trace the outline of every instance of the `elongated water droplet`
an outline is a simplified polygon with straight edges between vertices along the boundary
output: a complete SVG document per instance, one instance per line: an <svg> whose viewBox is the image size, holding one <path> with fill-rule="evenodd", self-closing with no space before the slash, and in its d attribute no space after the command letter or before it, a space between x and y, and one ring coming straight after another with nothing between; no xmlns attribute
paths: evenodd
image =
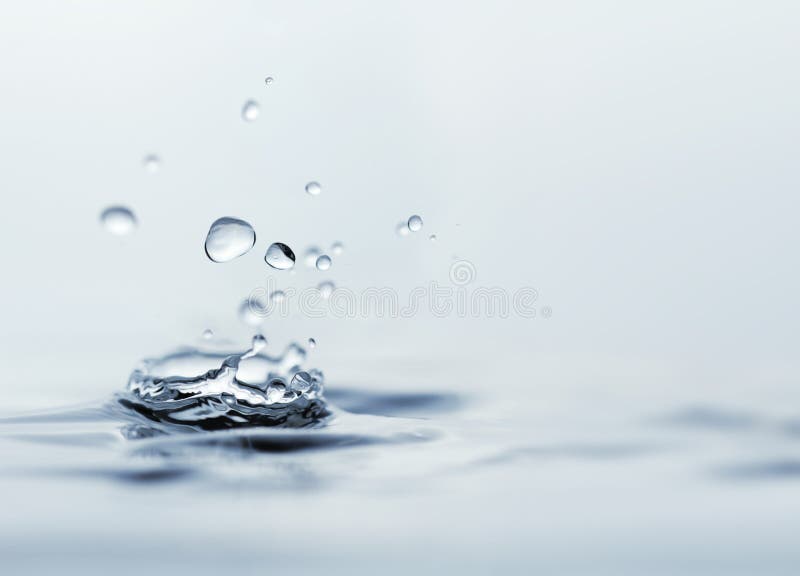
<svg viewBox="0 0 800 576"><path fill-rule="evenodd" d="M415 232L419 231L423 226L423 221L421 217L417 215L412 215L408 220L407 226L410 231Z"/></svg>
<svg viewBox="0 0 800 576"><path fill-rule="evenodd" d="M260 113L260 107L258 103L254 100L247 100L243 106L242 111L242 116L243 120L247 122L251 122L255 121L258 117Z"/></svg>
<svg viewBox="0 0 800 576"><path fill-rule="evenodd" d="M161 161L159 157L155 154L151 154L146 156L143 160L143 165L146 171L150 173L154 173L158 172L161 166Z"/></svg>
<svg viewBox="0 0 800 576"><path fill-rule="evenodd" d="M256 235L251 225L246 221L230 217L222 217L211 224L205 243L205 251L209 259L218 263L228 262L247 253L255 245Z"/></svg>
<svg viewBox="0 0 800 576"><path fill-rule="evenodd" d="M331 266L332 262L330 257L324 254L317 258L316 263L316 268L321 271L327 271Z"/></svg>
<svg viewBox="0 0 800 576"><path fill-rule="evenodd" d="M318 284L318 289L322 298L327 300L331 296L335 288L334 283L329 281L325 281Z"/></svg>
<svg viewBox="0 0 800 576"><path fill-rule="evenodd" d="M321 191L321 186L317 181L312 181L307 183L305 187L305 191L309 194L313 196L319 195Z"/></svg>
<svg viewBox="0 0 800 576"><path fill-rule="evenodd" d="M337 241L338 242L334 242L331 246L331 251L334 255L338 256L342 254L344 249L344 247L342 243Z"/></svg>
<svg viewBox="0 0 800 576"><path fill-rule="evenodd" d="M309 338L308 340L308 344L309 348L314 349L316 346L316 340L313 338Z"/></svg>
<svg viewBox="0 0 800 576"><path fill-rule="evenodd" d="M304 371L300 371L295 374L292 378L290 384L290 388L295 391L301 393L307 392L311 388L312 384L312 378L309 373Z"/></svg>
<svg viewBox="0 0 800 576"><path fill-rule="evenodd" d="M134 215L132 211L126 207L122 206L112 206L105 209L101 214L100 218L101 222L107 231L115 235L122 236L130 234L135 228L137 223Z"/></svg>
<svg viewBox="0 0 800 576"><path fill-rule="evenodd" d="M410 233L407 222L399 222L396 227L396 231L397 235L402 237L407 236L410 234Z"/></svg>
<svg viewBox="0 0 800 576"><path fill-rule="evenodd" d="M296 258L294 253L288 245L277 242L270 245L265 254L264 258L267 264L273 268L280 270L286 270L290 269L294 266Z"/></svg>
<svg viewBox="0 0 800 576"><path fill-rule="evenodd" d="M270 382L268 386L266 394L268 403L274 403L278 402L283 399L285 393L287 389L285 383L277 379Z"/></svg>

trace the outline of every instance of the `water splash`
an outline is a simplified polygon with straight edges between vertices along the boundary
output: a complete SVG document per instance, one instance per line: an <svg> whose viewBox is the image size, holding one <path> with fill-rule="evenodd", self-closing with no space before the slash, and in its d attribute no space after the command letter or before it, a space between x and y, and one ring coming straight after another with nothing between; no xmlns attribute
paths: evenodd
<svg viewBox="0 0 800 576"><path fill-rule="evenodd" d="M298 428L319 426L331 413L323 396L323 375L321 371L301 367L307 352L297 344L291 344L281 356L270 356L262 352L267 343L263 336L258 335L253 338L252 347L243 353L226 354L189 348L158 358L145 360L130 375L126 392L117 398L120 405L148 420L148 428L155 426L156 432L210 430L257 426L271 426ZM141 429L132 433L140 435Z"/></svg>

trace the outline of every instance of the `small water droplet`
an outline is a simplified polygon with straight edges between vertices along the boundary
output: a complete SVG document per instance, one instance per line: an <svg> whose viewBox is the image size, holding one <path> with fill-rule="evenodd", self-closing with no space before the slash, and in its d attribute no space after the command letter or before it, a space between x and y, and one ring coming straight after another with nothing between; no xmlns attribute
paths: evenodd
<svg viewBox="0 0 800 576"><path fill-rule="evenodd" d="M396 227L396 231L397 235L402 237L407 236L410 234L409 228L408 227L407 222L399 222Z"/></svg>
<svg viewBox="0 0 800 576"><path fill-rule="evenodd" d="M206 340L210 340L213 338L214 334L212 330L210 329L205 329L202 333L202 338Z"/></svg>
<svg viewBox="0 0 800 576"><path fill-rule="evenodd" d="M296 258L290 247L282 243L277 242L270 245L266 253L264 258L267 264L276 269L281 270L286 270L290 269L294 266Z"/></svg>
<svg viewBox="0 0 800 576"><path fill-rule="evenodd" d="M317 259L322 253L319 247L312 246L307 248L304 254L304 261L305 265L311 268L315 268Z"/></svg>
<svg viewBox="0 0 800 576"><path fill-rule="evenodd" d="M252 345L251 347L252 355L254 355L265 348L267 344L266 338L261 334L255 334L252 339Z"/></svg>
<svg viewBox="0 0 800 576"><path fill-rule="evenodd" d="M344 249L344 247L342 243L337 241L338 242L334 242L331 246L331 251L334 255L338 256L342 254Z"/></svg>
<svg viewBox="0 0 800 576"><path fill-rule="evenodd" d="M305 191L309 194L313 196L319 195L321 191L321 186L317 181L312 181L307 183L305 187Z"/></svg>
<svg viewBox="0 0 800 576"><path fill-rule="evenodd" d="M291 389L297 392L302 393L307 392L311 388L312 384L312 378L309 373L304 371L300 371L295 374L292 378L290 384Z"/></svg>
<svg viewBox="0 0 800 576"><path fill-rule="evenodd" d="M130 234L135 228L137 223L134 215L132 211L126 207L122 206L113 206L105 209L101 214L100 218L101 222L107 231L115 235L122 236Z"/></svg>
<svg viewBox="0 0 800 576"><path fill-rule="evenodd" d="M260 113L260 106L256 101L252 100L247 100L243 106L242 111L242 119L247 122L251 122L255 121L258 117Z"/></svg>
<svg viewBox="0 0 800 576"><path fill-rule="evenodd" d="M205 251L209 259L217 263L222 263L230 261L245 254L255 245L256 235L251 225L247 221L229 217L222 217L213 222L209 230L205 243Z"/></svg>
<svg viewBox="0 0 800 576"><path fill-rule="evenodd" d="M313 338L309 338L308 340L308 344L309 348L314 349L316 346L316 340Z"/></svg>
<svg viewBox="0 0 800 576"><path fill-rule="evenodd" d="M242 322L249 326L257 326L263 322L267 315L269 310L266 302L259 298L250 296L251 297L242 302L239 308L239 317Z"/></svg>
<svg viewBox="0 0 800 576"><path fill-rule="evenodd" d="M161 161L159 157L155 154L151 154L146 156L143 160L143 165L146 171L150 173L154 173L158 172L161 166Z"/></svg>
<svg viewBox="0 0 800 576"><path fill-rule="evenodd" d="M284 291L280 290L275 290L277 291L273 291L270 297L272 302L276 304L278 304L284 301L286 297L286 295Z"/></svg>
<svg viewBox="0 0 800 576"><path fill-rule="evenodd" d="M408 220L407 226L410 231L415 232L419 231L423 226L423 221L421 217L417 215L412 215Z"/></svg>
<svg viewBox="0 0 800 576"><path fill-rule="evenodd" d="M274 78L271 76L269 76L265 78L265 83L266 85L270 85L274 82Z"/></svg>
<svg viewBox="0 0 800 576"><path fill-rule="evenodd" d="M268 403L274 403L278 402L283 398L285 393L287 389L285 383L277 379L270 382L268 386L266 394Z"/></svg>
<svg viewBox="0 0 800 576"><path fill-rule="evenodd" d="M330 257L324 254L317 258L316 263L316 268L321 271L327 271L331 266L332 262Z"/></svg>
<svg viewBox="0 0 800 576"><path fill-rule="evenodd" d="M325 281L318 284L318 289L322 298L327 300L331 296L335 288L334 283L329 281Z"/></svg>
<svg viewBox="0 0 800 576"><path fill-rule="evenodd" d="M432 234L429 236L429 240L432 242L436 242L437 240L437 236L436 234Z"/></svg>

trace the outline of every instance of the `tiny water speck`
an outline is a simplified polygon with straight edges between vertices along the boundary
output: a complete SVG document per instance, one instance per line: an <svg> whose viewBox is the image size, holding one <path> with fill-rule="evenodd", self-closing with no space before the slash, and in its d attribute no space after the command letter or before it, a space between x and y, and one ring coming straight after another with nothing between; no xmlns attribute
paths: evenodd
<svg viewBox="0 0 800 576"><path fill-rule="evenodd" d="M423 225L423 219L418 215L412 215L408 220L407 224L408 228L411 232L416 232L422 229Z"/></svg>
<svg viewBox="0 0 800 576"><path fill-rule="evenodd" d="M143 165L146 171L150 173L155 173L159 171L161 166L161 160L157 155L151 154L146 156L143 160Z"/></svg>
<svg viewBox="0 0 800 576"><path fill-rule="evenodd" d="M293 268L296 258L294 253L288 245L278 242L277 242L270 245L265 254L264 259L268 265L275 269L282 270L287 270Z"/></svg>
<svg viewBox="0 0 800 576"><path fill-rule="evenodd" d="M129 234L135 229L137 222L133 213L129 208L122 206L112 206L105 209L101 214L100 219L102 224L109 233L119 236L124 236Z"/></svg>
<svg viewBox="0 0 800 576"><path fill-rule="evenodd" d="M321 271L326 271L331 268L332 261L330 257L324 254L317 258L316 263L316 268Z"/></svg>
<svg viewBox="0 0 800 576"><path fill-rule="evenodd" d="M249 223L240 219L229 217L222 217L213 222L208 232L205 242L205 252L209 259L217 263L228 262L245 254L254 246L256 239L255 231Z"/></svg>
<svg viewBox="0 0 800 576"><path fill-rule="evenodd" d="M243 120L247 122L251 122L255 121L258 117L260 113L260 109L259 105L256 101L252 100L248 100L243 106L242 111L242 116Z"/></svg>
<svg viewBox="0 0 800 576"><path fill-rule="evenodd" d="M305 191L309 194L313 196L319 195L321 191L321 186L317 181L312 181L307 183L305 187Z"/></svg>

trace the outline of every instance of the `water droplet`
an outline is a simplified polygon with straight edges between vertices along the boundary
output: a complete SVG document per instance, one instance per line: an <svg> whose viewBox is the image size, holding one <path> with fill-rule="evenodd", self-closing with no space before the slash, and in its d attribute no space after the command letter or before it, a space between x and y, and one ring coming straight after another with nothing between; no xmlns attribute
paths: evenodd
<svg viewBox="0 0 800 576"><path fill-rule="evenodd" d="M338 242L334 242L331 246L331 251L334 255L338 256L342 254L344 247L342 243L337 241Z"/></svg>
<svg viewBox="0 0 800 576"><path fill-rule="evenodd" d="M316 261L318 257L322 254L321 249L315 246L310 246L312 247L307 248L304 254L304 262L308 267L313 268L316 266Z"/></svg>
<svg viewBox="0 0 800 576"><path fill-rule="evenodd" d="M210 329L205 329L202 334L202 338L206 340L210 340L213 338L214 334L212 330Z"/></svg>
<svg viewBox="0 0 800 576"><path fill-rule="evenodd" d="M211 224L205 243L205 251L209 259L218 263L228 262L247 253L255 245L256 235L251 225L244 220L228 217L222 217Z"/></svg>
<svg viewBox="0 0 800 576"><path fill-rule="evenodd" d="M150 173L154 173L158 172L161 166L161 160L157 155L151 154L146 156L143 160L143 165L146 171Z"/></svg>
<svg viewBox="0 0 800 576"><path fill-rule="evenodd" d="M243 120L247 122L251 122L255 121L258 117L260 113L260 106L256 101L252 100L247 100L243 106L242 111L242 116Z"/></svg>
<svg viewBox="0 0 800 576"><path fill-rule="evenodd" d="M321 186L317 181L312 181L307 183L305 187L305 191L309 194L313 196L319 195L321 191Z"/></svg>
<svg viewBox="0 0 800 576"><path fill-rule="evenodd" d="M272 302L276 304L283 302L285 300L286 296L285 292L281 290L275 290L277 291L273 291L270 297Z"/></svg>
<svg viewBox="0 0 800 576"><path fill-rule="evenodd" d="M330 257L324 254L317 258L316 263L316 268L321 271L327 271L331 266L332 262Z"/></svg>
<svg viewBox="0 0 800 576"><path fill-rule="evenodd" d="M429 240L432 242L436 242L437 240L437 236L436 234L432 234L429 236Z"/></svg>
<svg viewBox="0 0 800 576"><path fill-rule="evenodd" d="M266 85L270 85L274 82L274 78L270 76L269 76L265 78L265 83Z"/></svg>
<svg viewBox="0 0 800 576"><path fill-rule="evenodd" d="M396 231L397 235L402 237L404 236L408 236L410 233L407 223L408 222L399 222L396 227Z"/></svg>
<svg viewBox="0 0 800 576"><path fill-rule="evenodd" d="M267 340L263 335L259 334L255 334L252 339L251 353L253 356L265 348L267 344Z"/></svg>
<svg viewBox="0 0 800 576"><path fill-rule="evenodd" d="M268 403L274 403L278 402L283 398L285 393L287 389L285 383L277 379L270 382L268 386L266 395Z"/></svg>
<svg viewBox="0 0 800 576"><path fill-rule="evenodd" d="M329 281L325 281L318 284L318 289L322 298L327 300L331 296L335 288L334 283Z"/></svg>
<svg viewBox="0 0 800 576"><path fill-rule="evenodd" d="M268 314L269 309L266 303L262 299L252 296L241 303L239 310L239 316L242 322L249 326L257 326L262 323Z"/></svg>
<svg viewBox="0 0 800 576"><path fill-rule="evenodd" d="M286 270L290 269L294 266L296 258L290 247L282 243L277 242L270 245L264 257L265 261L273 268L280 270Z"/></svg>
<svg viewBox="0 0 800 576"><path fill-rule="evenodd" d="M415 232L419 231L423 226L423 221L421 217L417 215L412 215L408 220L407 226L410 231Z"/></svg>
<svg viewBox="0 0 800 576"><path fill-rule="evenodd" d="M308 344L309 348L314 349L316 346L316 340L313 338L309 338L308 340Z"/></svg>
<svg viewBox="0 0 800 576"><path fill-rule="evenodd" d="M101 214L100 218L101 222L107 231L115 235L122 236L130 234L135 228L137 223L133 212L128 208L121 206L112 206L104 210Z"/></svg>
<svg viewBox="0 0 800 576"><path fill-rule="evenodd" d="M292 378L290 384L290 388L295 391L302 393L307 392L311 388L312 384L312 378L309 373L304 371L300 371L295 374Z"/></svg>

